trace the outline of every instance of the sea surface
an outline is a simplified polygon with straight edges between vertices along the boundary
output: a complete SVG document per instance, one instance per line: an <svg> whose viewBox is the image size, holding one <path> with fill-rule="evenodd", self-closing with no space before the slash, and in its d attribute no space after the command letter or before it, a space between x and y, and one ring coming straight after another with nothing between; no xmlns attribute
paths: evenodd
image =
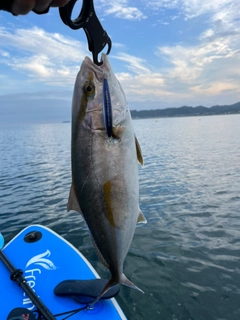
<svg viewBox="0 0 240 320"><path fill-rule="evenodd" d="M133 121L136 134L141 145L145 162L144 168L139 166L140 192L140 206L148 221L147 225L137 228L133 242L125 262L124 273L146 293L144 295L123 286L117 300L128 319L145 320L240 320L240 115L215 116L138 120ZM108 272L99 261L94 251L87 227L81 216L75 212L67 213L66 207L71 180L70 157L70 124L39 124L34 125L0 126L0 230L7 242L23 228L31 224L41 224L49 227L64 237L80 250L90 261L102 277L109 277Z"/></svg>

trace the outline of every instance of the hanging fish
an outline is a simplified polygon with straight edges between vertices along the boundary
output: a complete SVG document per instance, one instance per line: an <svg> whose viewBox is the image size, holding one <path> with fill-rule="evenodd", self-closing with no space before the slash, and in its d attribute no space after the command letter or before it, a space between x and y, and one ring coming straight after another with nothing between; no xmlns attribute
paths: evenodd
<svg viewBox="0 0 240 320"><path fill-rule="evenodd" d="M111 277L99 298L112 287L118 284L123 284L141 291L138 287L133 284L123 273L123 264L133 238L137 222L147 223L139 207L138 161L143 164L141 149L134 133L130 113L124 92L111 67L107 55L102 54L102 65L98 66L93 63L90 58L86 57L77 76L74 90L72 106L72 137L71 148L72 182L68 204L68 210L76 210L82 214L90 230L97 253L103 263L110 271Z"/></svg>

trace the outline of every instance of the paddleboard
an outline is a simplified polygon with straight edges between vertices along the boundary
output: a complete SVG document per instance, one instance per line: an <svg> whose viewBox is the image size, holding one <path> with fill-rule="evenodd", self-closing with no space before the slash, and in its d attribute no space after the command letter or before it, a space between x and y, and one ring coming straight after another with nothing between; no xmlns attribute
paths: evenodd
<svg viewBox="0 0 240 320"><path fill-rule="evenodd" d="M33 225L24 229L5 246L2 251L16 269L22 269L24 277L30 286L41 300L54 315L60 314L86 306L80 303L69 296L58 296L54 293L54 289L62 282L68 280L86 280L100 278L96 271L85 257L71 244L59 235L50 229L46 227L38 225ZM0 290L0 319L6 319L13 308L26 308L32 311L36 309L33 303L18 284L10 279L10 273L4 264L0 259L0 277L1 281ZM73 320L82 319L105 319L117 320L121 319L126 320L126 317L114 298L109 299L100 300L94 305L93 309L85 309L68 318ZM65 319L66 315L56 316L57 320Z"/></svg>

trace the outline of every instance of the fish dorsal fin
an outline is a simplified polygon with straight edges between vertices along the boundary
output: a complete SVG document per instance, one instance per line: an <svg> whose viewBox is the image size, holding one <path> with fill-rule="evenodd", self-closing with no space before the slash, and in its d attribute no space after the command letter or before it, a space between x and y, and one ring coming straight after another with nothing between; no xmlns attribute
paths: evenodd
<svg viewBox="0 0 240 320"><path fill-rule="evenodd" d="M81 209L75 193L74 188L72 183L70 190L68 202L67 211L73 210L79 212L81 214L82 214L82 210Z"/></svg>
<svg viewBox="0 0 240 320"><path fill-rule="evenodd" d="M122 136L125 130L125 127L119 126L117 127L112 127L112 134L113 138L118 139L120 139Z"/></svg>
<svg viewBox="0 0 240 320"><path fill-rule="evenodd" d="M97 245L94 239L93 238L92 236L92 241L95 249L99 258L105 267L109 269L109 265L104 258Z"/></svg>
<svg viewBox="0 0 240 320"><path fill-rule="evenodd" d="M144 162L141 149L140 145L135 135L135 142L136 146L137 158L140 164L143 165L144 165Z"/></svg>
<svg viewBox="0 0 240 320"><path fill-rule="evenodd" d="M141 210L139 208L139 214L138 218L137 223L146 224L147 222L147 221Z"/></svg>

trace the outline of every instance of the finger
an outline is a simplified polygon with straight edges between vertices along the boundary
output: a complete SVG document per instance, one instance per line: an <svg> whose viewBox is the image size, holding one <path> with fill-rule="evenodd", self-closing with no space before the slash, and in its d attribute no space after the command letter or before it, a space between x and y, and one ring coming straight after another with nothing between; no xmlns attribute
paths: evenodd
<svg viewBox="0 0 240 320"><path fill-rule="evenodd" d="M65 6L68 2L70 0L53 0L50 5L52 7L60 7Z"/></svg>
<svg viewBox="0 0 240 320"><path fill-rule="evenodd" d="M19 15L25 15L31 11L34 7L36 3L36 1L34 0L14 0L12 4L11 10L14 14Z"/></svg>
<svg viewBox="0 0 240 320"><path fill-rule="evenodd" d="M51 2L51 0L37 0L36 3L35 7L34 5L34 10L36 10L38 12L42 12L46 10L49 6Z"/></svg>

